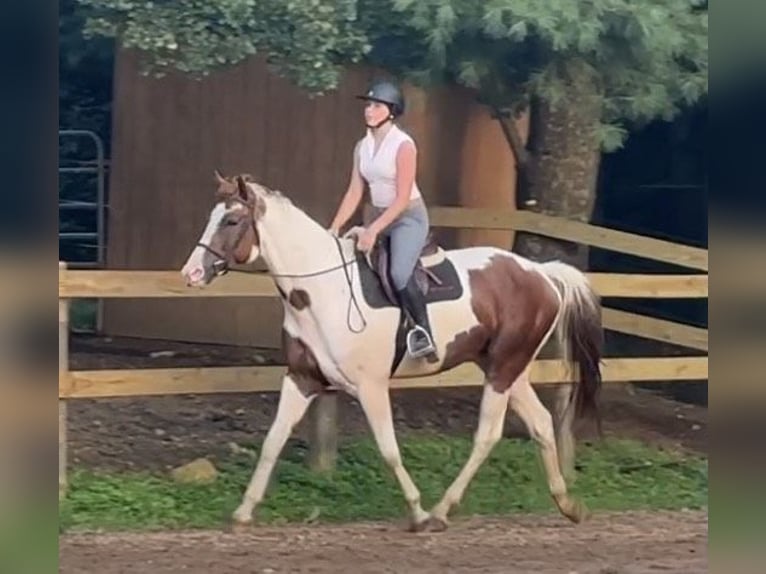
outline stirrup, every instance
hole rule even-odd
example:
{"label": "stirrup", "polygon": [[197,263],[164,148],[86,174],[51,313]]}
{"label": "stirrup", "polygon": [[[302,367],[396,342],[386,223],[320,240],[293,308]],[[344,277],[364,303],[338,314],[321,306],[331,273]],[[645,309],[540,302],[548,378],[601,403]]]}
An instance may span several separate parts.
{"label": "stirrup", "polygon": [[[423,327],[416,325],[408,332],[406,340],[408,354],[414,358],[422,357],[436,352],[436,349],[429,333]],[[423,345],[417,338],[418,335],[422,335],[426,340],[426,344],[420,348],[415,348],[416,345]]]}

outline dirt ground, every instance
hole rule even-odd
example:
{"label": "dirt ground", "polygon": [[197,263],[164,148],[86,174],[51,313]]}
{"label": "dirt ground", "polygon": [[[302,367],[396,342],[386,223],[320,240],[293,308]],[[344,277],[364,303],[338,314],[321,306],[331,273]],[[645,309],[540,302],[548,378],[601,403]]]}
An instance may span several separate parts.
{"label": "dirt ground", "polygon": [[[65,574],[202,573],[228,574],[333,573],[346,570],[367,573],[489,573],[640,574],[658,571],[689,574],[707,571],[707,512],[648,513],[632,512],[619,514],[599,513],[583,525],[573,526],[557,515],[457,520],[445,533],[414,535],[396,522],[330,526],[255,527],[244,533],[214,532],[178,532],[114,534],[82,533],[61,535],[60,544],[60,572]],[[69,405],[69,454],[72,464],[105,469],[146,469],[159,472],[202,455],[214,459],[227,454],[233,445],[264,437],[276,409],[276,393],[74,400]],[[638,439],[672,449],[707,453],[707,408],[671,400],[652,392],[623,385],[606,385],[602,403],[605,435]],[[134,368],[274,364],[282,361],[279,352],[120,338],[74,336],[70,344],[71,369]],[[408,432],[426,430],[471,436],[477,420],[480,388],[459,388],[436,391],[400,390],[392,394],[397,434],[404,438]],[[339,395],[340,437],[370,433],[357,402]],[[505,436],[527,436],[517,417],[508,415]],[[593,428],[582,424],[577,430],[582,441],[593,437]],[[306,421],[302,422],[293,440],[305,440]]]}
{"label": "dirt ground", "polygon": [[[239,445],[265,436],[273,417],[278,397],[276,393],[236,394],[125,398],[71,401],[68,408],[69,456],[73,464],[105,469],[146,469],[160,472],[201,456],[216,458],[229,454],[232,442]],[[626,385],[605,384],[602,405],[605,435],[632,438],[674,449],[707,453],[707,407],[670,400],[652,392]],[[107,338],[77,335],[70,342],[70,369],[159,368],[193,366],[225,366],[281,363],[281,353],[275,351],[123,338]],[[396,390],[391,394],[397,434],[402,437],[413,431],[429,431],[472,437],[477,420],[481,389],[477,387],[438,390]],[[339,436],[369,435],[368,427],[358,403],[344,394],[339,394]],[[505,436],[528,436],[518,417],[509,413],[505,430]],[[594,437],[594,426],[586,423],[577,427],[577,434],[583,441]],[[308,416],[297,428],[293,440],[305,441]],[[545,402],[547,389],[540,388]]]}
{"label": "dirt ground", "polygon": [[207,532],[184,532],[141,534],[79,534],[63,536],[60,543],[60,573],[65,574],[165,574],[176,573],[255,574],[360,572],[374,574],[435,573],[642,574],[658,572],[692,574],[707,572],[707,512],[598,514],[589,522],[579,526],[568,525],[558,517],[515,517],[511,519],[469,519],[456,522],[446,532],[435,534],[409,534],[398,524],[371,523],[348,526],[320,526],[256,527],[245,533]]}

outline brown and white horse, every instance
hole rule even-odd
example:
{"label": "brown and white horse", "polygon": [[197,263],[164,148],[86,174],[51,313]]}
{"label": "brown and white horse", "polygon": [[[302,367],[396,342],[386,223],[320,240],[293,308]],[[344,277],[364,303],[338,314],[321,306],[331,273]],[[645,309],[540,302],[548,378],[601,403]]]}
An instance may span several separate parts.
{"label": "brown and white horse", "polygon": [[[560,467],[551,415],[538,398],[529,380],[531,364],[549,338],[555,333],[565,348],[565,358],[579,373],[565,416],[596,413],[596,401],[601,382],[600,367],[602,337],[600,303],[583,272],[559,262],[536,263],[499,248],[479,247],[439,251],[454,275],[458,295],[430,301],[428,311],[439,357],[436,363],[397,354],[402,315],[396,306],[371,304],[370,286],[375,277],[357,252],[353,238],[337,238],[281,194],[265,188],[245,175],[227,179],[217,172],[216,202],[198,243],[181,271],[189,286],[203,287],[232,265],[264,260],[282,297],[284,307],[283,338],[287,363],[276,416],[263,444],[257,466],[239,507],[232,516],[236,523],[251,523],[254,509],[262,500],[270,475],[287,439],[315,396],[328,388],[343,389],[359,400],[383,457],[397,478],[410,509],[412,530],[446,528],[449,509],[460,501],[470,481],[501,436],[508,404],[520,416],[540,449],[550,492],[561,514],[578,523],[586,516],[585,506],[569,495]],[[471,454],[457,477],[430,513],[421,508],[420,493],[403,464],[393,426],[389,392],[391,378],[424,376],[449,369],[465,362],[473,362],[486,374],[479,420]],[[352,301],[356,306],[356,321],[348,313]]]}

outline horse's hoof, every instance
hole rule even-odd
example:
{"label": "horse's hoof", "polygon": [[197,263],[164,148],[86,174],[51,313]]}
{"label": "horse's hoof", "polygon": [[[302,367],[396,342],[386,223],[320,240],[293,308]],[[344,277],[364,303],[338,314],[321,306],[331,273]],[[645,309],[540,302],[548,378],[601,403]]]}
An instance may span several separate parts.
{"label": "horse's hoof", "polygon": [[561,513],[572,522],[576,524],[579,524],[587,520],[590,516],[590,512],[587,507],[582,501],[575,499],[571,499],[568,497],[563,497],[560,499],[555,499],[557,505]]}
{"label": "horse's hoof", "polygon": [[237,511],[232,514],[231,518],[230,527],[232,533],[240,533],[248,530],[252,528],[253,524],[252,516],[248,515],[244,515]]}
{"label": "horse's hoof", "polygon": [[591,513],[587,506],[582,502],[578,500],[574,506],[574,510],[573,515],[570,519],[577,524],[587,521],[591,517]]}
{"label": "horse's hoof", "polygon": [[231,521],[230,526],[230,532],[234,534],[242,534],[251,531],[253,527],[253,520],[245,521],[236,520],[236,519]]}
{"label": "horse's hoof", "polygon": [[433,516],[427,521],[427,530],[430,532],[442,532],[447,530],[448,526],[447,520]]}
{"label": "horse's hoof", "polygon": [[427,530],[430,519],[430,517],[419,522],[414,522],[416,521],[411,520],[409,524],[408,531],[412,533],[418,533],[423,532]]}

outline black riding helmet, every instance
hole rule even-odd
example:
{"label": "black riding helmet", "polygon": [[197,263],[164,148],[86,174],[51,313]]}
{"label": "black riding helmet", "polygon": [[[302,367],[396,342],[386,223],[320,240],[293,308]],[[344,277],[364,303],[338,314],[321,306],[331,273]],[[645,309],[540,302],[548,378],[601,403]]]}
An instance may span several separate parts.
{"label": "black riding helmet", "polygon": [[405,102],[402,94],[400,90],[394,83],[387,81],[378,81],[373,83],[365,94],[356,96],[359,99],[379,102],[388,105],[392,115],[395,117],[402,115],[405,109]]}

